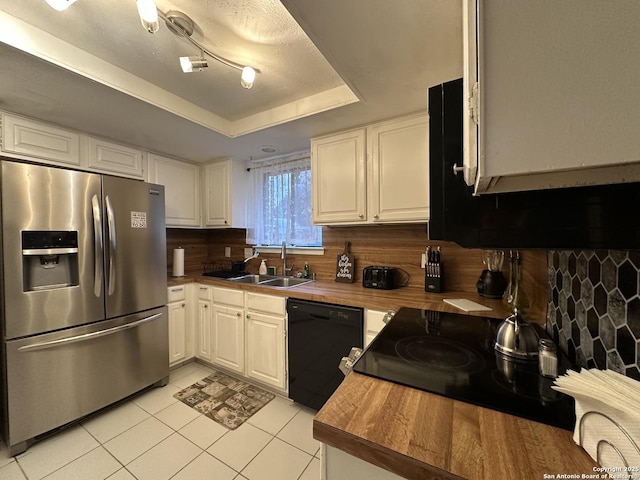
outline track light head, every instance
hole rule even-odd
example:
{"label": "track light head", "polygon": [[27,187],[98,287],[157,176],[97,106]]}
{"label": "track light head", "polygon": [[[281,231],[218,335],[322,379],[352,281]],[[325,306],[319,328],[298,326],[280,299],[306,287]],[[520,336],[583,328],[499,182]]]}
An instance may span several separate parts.
{"label": "track light head", "polygon": [[185,57],[180,57],[180,64],[182,69],[184,73],[190,73],[194,71],[201,71],[208,66],[207,60],[202,56],[192,56],[188,57],[184,56]]}
{"label": "track light head", "polygon": [[247,89],[251,89],[255,80],[256,74],[255,69],[249,66],[245,66],[242,70],[241,79],[241,85]]}
{"label": "track light head", "polygon": [[148,32],[152,34],[157,32],[159,28],[159,25],[157,8],[153,0],[136,0],[137,7],[141,22],[143,26]]}

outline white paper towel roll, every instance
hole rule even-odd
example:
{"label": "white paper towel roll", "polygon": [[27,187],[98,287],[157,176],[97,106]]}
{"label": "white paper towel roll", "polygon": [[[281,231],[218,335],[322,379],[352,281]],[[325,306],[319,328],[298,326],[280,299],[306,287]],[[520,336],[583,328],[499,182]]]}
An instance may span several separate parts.
{"label": "white paper towel roll", "polygon": [[184,250],[182,247],[173,250],[173,277],[180,277],[184,276]]}

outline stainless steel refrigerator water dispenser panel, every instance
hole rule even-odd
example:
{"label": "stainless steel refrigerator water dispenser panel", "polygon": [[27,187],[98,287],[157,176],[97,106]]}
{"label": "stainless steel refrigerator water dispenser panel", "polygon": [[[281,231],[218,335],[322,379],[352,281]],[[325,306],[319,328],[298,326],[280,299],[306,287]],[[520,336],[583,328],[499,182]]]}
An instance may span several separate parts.
{"label": "stainless steel refrigerator water dispenser panel", "polygon": [[22,231],[23,292],[77,286],[79,282],[78,265],[78,231]]}

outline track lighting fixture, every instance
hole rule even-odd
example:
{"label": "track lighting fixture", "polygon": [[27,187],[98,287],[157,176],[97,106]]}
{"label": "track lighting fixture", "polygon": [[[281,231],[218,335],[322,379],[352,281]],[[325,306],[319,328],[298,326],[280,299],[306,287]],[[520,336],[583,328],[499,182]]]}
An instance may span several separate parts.
{"label": "track lighting fixture", "polygon": [[[173,33],[186,39],[201,52],[201,57],[181,57],[180,62],[184,72],[186,73],[196,69],[200,71],[207,66],[205,55],[212,58],[217,61],[237,70],[241,71],[241,84],[244,88],[248,89],[252,88],[256,75],[260,71],[250,66],[246,66],[232,61],[216,54],[207,49],[194,39],[192,37],[194,29],[194,23],[192,19],[185,14],[179,11],[169,11],[165,13],[157,9],[158,16],[163,19],[168,29]],[[192,70],[185,70],[183,58],[197,58],[200,63],[197,65],[192,63]],[[149,30],[150,33],[154,33]]]}
{"label": "track lighting fixture", "polygon": [[184,73],[190,73],[194,71],[201,71],[208,66],[207,60],[202,56],[184,56],[180,58],[180,64],[182,69]]}
{"label": "track lighting fixture", "polygon": [[[234,69],[241,71],[241,86],[247,89],[252,88],[256,75],[260,71],[250,66],[246,66],[227,59],[212,52],[193,39],[194,23],[192,19],[180,11],[169,11],[165,13],[157,9],[154,0],[136,0],[137,9],[142,26],[152,35],[159,30],[159,18],[163,19],[168,29],[173,33],[187,40],[201,52],[201,56],[180,57],[180,62],[183,72],[187,73],[195,71],[201,71],[208,66],[205,55]],[[67,8],[78,0],[45,0],[51,7],[60,11]]]}
{"label": "track lighting fixture", "polygon": [[62,11],[66,9],[71,5],[77,1],[75,0],[46,0],[47,4],[56,10],[61,11]]}

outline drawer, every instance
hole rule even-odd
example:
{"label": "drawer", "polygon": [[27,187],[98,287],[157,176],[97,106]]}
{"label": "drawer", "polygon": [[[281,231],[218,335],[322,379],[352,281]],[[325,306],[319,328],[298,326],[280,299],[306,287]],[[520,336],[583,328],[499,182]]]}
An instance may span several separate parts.
{"label": "drawer", "polygon": [[209,286],[200,284],[199,286],[198,284],[198,298],[203,300],[207,300],[211,301],[212,297],[212,288]]}
{"label": "drawer", "polygon": [[249,292],[247,294],[247,307],[249,310],[269,313],[279,315],[285,315],[286,311],[286,298]]}
{"label": "drawer", "polygon": [[168,300],[167,298],[168,303],[176,302],[185,300],[185,293],[186,287],[183,285],[180,286],[168,287]]}
{"label": "drawer", "polygon": [[229,305],[242,308],[244,307],[244,291],[240,290],[213,287],[213,302],[217,304]]}

